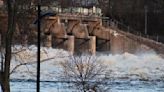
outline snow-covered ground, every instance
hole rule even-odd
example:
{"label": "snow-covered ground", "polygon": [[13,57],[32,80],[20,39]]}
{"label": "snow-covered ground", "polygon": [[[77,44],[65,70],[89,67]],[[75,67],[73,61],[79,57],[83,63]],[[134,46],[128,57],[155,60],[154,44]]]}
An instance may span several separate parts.
{"label": "snow-covered ground", "polygon": [[[110,74],[110,78],[113,79],[113,83],[117,83],[109,86],[113,87],[111,88],[112,92],[164,92],[164,60],[160,56],[153,52],[149,52],[147,53],[139,53],[135,54],[125,53],[121,55],[103,54],[102,54],[96,57],[100,60],[97,62],[100,62],[106,65],[108,65],[111,72]],[[25,65],[19,66],[19,67],[15,69],[11,75],[11,79],[14,80],[18,79],[29,80],[35,80],[36,78],[36,63],[30,63],[32,62],[36,62],[36,54],[37,48],[34,46],[26,47],[16,46],[17,49],[13,49],[13,51],[16,51],[22,49],[24,50],[20,52],[13,56],[11,67],[12,67],[11,71],[16,66],[20,64],[21,63],[28,63]],[[60,63],[66,60],[67,58],[70,54],[69,53],[65,51],[60,49],[46,48],[41,48],[41,60],[43,60],[41,64],[41,80],[43,81],[58,81],[58,76],[60,73],[61,68],[60,67]],[[34,92],[36,87],[34,82],[21,82],[17,81],[19,82],[11,82],[11,88],[14,90],[11,92]],[[62,85],[60,83],[56,84],[55,83],[47,82],[42,82],[41,84],[42,92],[69,92],[68,89],[62,90],[60,85]],[[144,84],[143,81],[147,81]],[[122,81],[126,83],[121,83]]]}

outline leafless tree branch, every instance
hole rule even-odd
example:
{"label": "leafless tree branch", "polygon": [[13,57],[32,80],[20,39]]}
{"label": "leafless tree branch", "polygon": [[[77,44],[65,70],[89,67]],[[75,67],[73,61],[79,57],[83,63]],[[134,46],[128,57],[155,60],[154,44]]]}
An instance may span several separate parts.
{"label": "leafless tree branch", "polygon": [[83,55],[81,56],[73,56],[69,58],[69,60],[62,63],[61,62],[62,72],[60,76],[61,78],[67,81],[69,80],[70,81],[75,81],[75,84],[76,88],[81,90],[85,92],[91,90],[95,92],[97,92],[97,90],[100,90],[100,85],[106,81],[106,77],[105,76],[108,71],[107,67],[99,62],[97,58],[95,56]]}

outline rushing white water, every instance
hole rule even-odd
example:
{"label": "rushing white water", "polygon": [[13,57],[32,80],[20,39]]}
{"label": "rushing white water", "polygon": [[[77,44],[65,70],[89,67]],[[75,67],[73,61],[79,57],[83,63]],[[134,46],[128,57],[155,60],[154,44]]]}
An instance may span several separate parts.
{"label": "rushing white water", "polygon": [[[22,51],[18,53],[13,57],[11,65],[11,71],[15,70],[14,71],[11,75],[11,79],[35,79],[36,77],[36,68],[37,48],[36,46],[32,46],[24,48],[17,46],[16,48],[22,49]],[[50,81],[56,80],[56,76],[59,70],[59,63],[64,60],[65,60],[68,55],[69,57],[69,53],[61,49],[44,48],[41,48],[41,79],[44,80],[52,80]],[[21,64],[24,64],[18,67],[17,67],[17,66]],[[14,69],[16,67],[18,68]]]}
{"label": "rushing white water", "polygon": [[100,56],[101,60],[106,64],[110,66],[109,67],[111,70],[113,74],[110,75],[116,78],[119,77],[124,77],[132,78],[137,78],[145,80],[150,80],[163,79],[164,77],[164,59],[163,59],[159,56],[156,54],[152,52],[153,53],[146,53],[142,54],[142,53],[134,55],[134,54],[125,53],[121,55],[110,55],[112,54]]}
{"label": "rushing white water", "polygon": [[[163,79],[164,77],[164,59],[160,57],[160,56],[153,52],[148,52],[150,53],[143,53],[145,54],[140,53],[134,54],[125,53],[121,55],[104,54],[104,55],[97,56],[99,60],[98,62],[101,62],[109,66],[108,68],[110,69],[111,73],[111,77],[118,78],[126,78],[135,79],[152,80]],[[41,51],[41,60],[43,60],[47,59],[47,60],[41,63],[41,75],[42,73],[41,79],[45,80],[49,79],[50,80],[55,80],[55,76],[56,76],[60,68],[59,63],[65,60],[69,54],[69,53],[63,50],[59,49],[46,48],[42,48]],[[36,53],[37,49],[35,46],[31,46],[27,49],[28,48],[22,48],[26,50],[24,50],[16,55],[12,62],[12,67],[14,67],[21,62],[21,63],[28,62],[32,62],[36,61]],[[35,79],[36,76],[34,76],[36,71],[36,64],[34,63],[35,64],[23,65],[17,68],[13,74],[12,73],[11,78],[22,79]],[[20,58],[21,56],[21,60]]]}
{"label": "rushing white water", "polygon": [[[145,53],[138,53],[134,54],[126,53],[120,55],[104,54],[97,56],[97,57],[99,61],[97,62],[100,62],[106,65],[107,65],[111,72],[110,74],[110,78],[114,80],[119,82],[121,85],[121,81],[124,80],[130,85],[137,84],[144,85],[140,91],[136,91],[138,90],[134,88],[124,91],[127,89],[122,87],[131,87],[125,85],[126,83],[121,86],[116,84],[114,88],[112,85],[112,89],[116,91],[113,92],[144,92],[148,92],[149,87],[148,85],[138,83],[138,79],[140,81],[163,81],[164,79],[164,59],[162,58],[154,52],[149,52]],[[37,49],[35,46],[25,47],[18,46],[12,50],[15,52],[23,48],[23,51],[21,51],[14,56],[13,57],[11,67],[12,67],[11,71],[16,66],[20,64],[21,63],[29,63],[31,64],[22,65],[15,69],[11,75],[11,79],[16,80],[14,79],[34,80],[36,79],[36,53]],[[69,53],[65,51],[60,49],[46,48],[41,48],[41,60],[44,60],[41,64],[41,80],[44,81],[56,81],[58,80],[57,76],[60,72],[60,65],[59,67],[60,62],[65,61],[70,54]],[[161,86],[161,89],[160,88],[157,90],[161,90],[163,91],[159,91],[149,90],[151,92],[163,92],[164,90]],[[12,89],[16,90],[14,83],[16,82],[12,82]],[[29,89],[34,90],[34,88],[30,86]],[[164,82],[160,82],[159,85],[164,84]],[[54,91],[58,89],[57,88],[52,91],[51,92],[56,92]],[[15,92],[22,92],[24,91],[12,91]],[[51,91],[42,91],[45,92],[49,92]],[[28,92],[33,92],[31,91],[25,91]],[[117,89],[116,85],[117,86],[119,87]],[[119,88],[122,88],[123,91]],[[35,63],[31,63],[31,62],[35,62]],[[26,84],[24,85],[28,85],[28,83]],[[20,82],[16,83],[19,84],[19,83]]]}

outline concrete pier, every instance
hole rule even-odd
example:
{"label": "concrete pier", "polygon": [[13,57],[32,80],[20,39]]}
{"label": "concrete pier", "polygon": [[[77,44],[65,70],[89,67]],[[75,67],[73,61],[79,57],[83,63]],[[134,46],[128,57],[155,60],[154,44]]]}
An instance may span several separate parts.
{"label": "concrete pier", "polygon": [[[42,20],[42,28],[41,26],[42,34],[42,40],[43,46],[56,48],[60,48],[64,49],[68,51],[72,54],[77,53],[87,53],[96,54],[96,51],[109,52],[113,53],[114,54],[120,54],[125,52],[134,53],[137,51],[145,51],[153,49],[158,53],[160,54],[164,54],[164,44],[142,37],[117,29],[119,28],[114,28],[109,26],[105,27],[102,22],[102,19],[97,17],[91,17],[93,18],[87,17],[79,17],[75,15],[63,16],[64,15],[59,15],[56,17],[47,17]],[[14,39],[14,42],[18,42],[17,44],[19,44],[19,40],[24,35],[25,35],[20,43],[21,44],[32,44],[36,44],[37,42],[36,37],[37,39],[37,27],[33,28],[29,26],[30,34],[21,34],[20,24],[17,25],[16,33],[18,33],[14,36],[18,39]],[[1,42],[3,46],[4,36],[4,35],[7,30],[7,17],[3,15],[4,16],[0,16],[1,19],[0,23],[3,27],[0,27],[0,32],[2,37]],[[28,17],[30,21],[34,18]]]}
{"label": "concrete pier", "polygon": [[96,54],[96,36],[90,36],[89,39],[90,39],[89,42],[89,53],[94,54],[92,55]]}
{"label": "concrete pier", "polygon": [[45,35],[44,39],[43,46],[48,47],[52,47],[52,35]]}
{"label": "concrete pier", "polygon": [[110,40],[111,48],[112,49],[110,49],[113,54],[120,54],[124,52],[124,36],[122,35],[117,34],[113,34],[111,37],[111,42]]}
{"label": "concrete pier", "polygon": [[74,48],[75,45],[74,43],[75,41],[75,37],[73,36],[68,36],[67,45],[67,49],[71,54],[75,54],[74,53],[75,46]]}

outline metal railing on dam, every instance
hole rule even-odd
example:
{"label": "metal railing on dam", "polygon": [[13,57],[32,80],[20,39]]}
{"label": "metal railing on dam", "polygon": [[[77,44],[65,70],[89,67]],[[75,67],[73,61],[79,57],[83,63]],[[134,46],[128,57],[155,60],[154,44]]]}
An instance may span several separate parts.
{"label": "metal railing on dam", "polygon": [[102,19],[107,23],[103,23],[107,26],[109,26],[116,29],[119,29],[125,32],[134,34],[134,35],[146,38],[159,42],[164,43],[164,36],[162,36],[158,34],[151,35],[147,34],[142,33],[144,32],[138,31],[127,25],[115,19],[110,19],[106,17]]}
{"label": "metal railing on dam", "polygon": [[[134,29],[129,26],[126,25],[116,20],[108,19],[106,17],[106,21],[105,21],[107,25],[111,26],[109,27],[121,34],[125,36],[129,39],[131,39],[136,42],[133,42],[133,43],[137,42],[138,43],[146,45],[151,48],[155,50],[156,51],[158,52],[156,53],[162,53],[163,55],[164,51],[164,46],[163,42],[164,44],[164,40],[163,36],[156,35],[152,35],[144,34],[142,32],[134,30]],[[125,42],[127,40],[126,38]]]}

